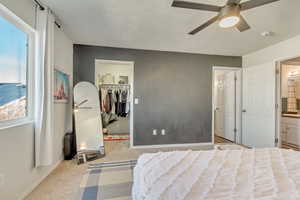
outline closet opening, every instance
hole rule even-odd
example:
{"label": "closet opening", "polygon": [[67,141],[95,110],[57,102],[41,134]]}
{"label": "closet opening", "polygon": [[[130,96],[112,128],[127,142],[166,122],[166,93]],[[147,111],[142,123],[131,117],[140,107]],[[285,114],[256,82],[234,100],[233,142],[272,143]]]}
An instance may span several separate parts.
{"label": "closet opening", "polygon": [[109,60],[95,60],[95,83],[99,91],[100,104],[102,120],[104,144],[106,153],[109,153],[113,151],[118,151],[132,146],[133,140],[133,95],[134,87],[133,89],[134,77],[134,62]]}
{"label": "closet opening", "polygon": [[237,68],[227,67],[213,67],[213,95],[212,102],[213,107],[212,110],[212,130],[213,135],[214,143],[234,143],[241,144],[242,139],[241,136],[241,81],[242,77],[241,73],[241,69]]}
{"label": "closet opening", "polygon": [[278,146],[282,148],[300,150],[300,88],[300,57],[289,59],[280,62],[278,71],[278,77],[280,77],[277,83],[278,87],[278,96],[280,97],[278,103],[279,107],[278,112],[277,131],[278,137]]}

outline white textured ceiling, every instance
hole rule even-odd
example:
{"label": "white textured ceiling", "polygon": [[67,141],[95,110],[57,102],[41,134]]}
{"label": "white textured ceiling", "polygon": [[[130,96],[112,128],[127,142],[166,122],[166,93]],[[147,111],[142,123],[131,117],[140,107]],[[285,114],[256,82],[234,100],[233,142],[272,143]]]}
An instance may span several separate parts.
{"label": "white textured ceiling", "polygon": [[[207,20],[217,13],[195,10],[170,7],[173,0],[43,0],[44,3],[50,6],[62,22],[64,29],[75,43],[79,44],[96,45],[115,47],[183,52],[240,56],[260,49],[300,34],[300,26],[299,22],[300,16],[300,0],[284,0],[260,7],[249,10],[242,13],[252,28],[248,31],[241,33],[233,29],[220,29],[216,23],[195,35],[188,35],[187,33]],[[190,0],[194,2],[208,3],[218,5],[224,5],[227,0]],[[262,37],[261,33],[265,31],[271,31],[276,34],[271,37]]]}

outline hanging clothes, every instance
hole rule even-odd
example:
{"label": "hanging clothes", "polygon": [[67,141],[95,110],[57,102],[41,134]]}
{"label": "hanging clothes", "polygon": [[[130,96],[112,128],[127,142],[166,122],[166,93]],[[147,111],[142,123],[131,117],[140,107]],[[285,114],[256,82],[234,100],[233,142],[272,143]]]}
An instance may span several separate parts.
{"label": "hanging clothes", "polygon": [[111,86],[101,85],[100,88],[99,93],[101,104],[101,111],[104,112],[108,113],[112,113],[120,117],[127,117],[129,113],[130,109],[130,87],[127,85],[119,85]]}
{"label": "hanging clothes", "polygon": [[115,104],[115,114],[118,115],[119,115],[120,109],[120,101],[119,103],[120,99],[120,94],[119,90],[116,90],[115,93],[115,101],[116,99]]}
{"label": "hanging clothes", "polygon": [[107,94],[107,90],[106,90],[103,88],[101,88],[100,90],[101,96],[100,94],[101,100],[100,98],[101,104],[101,110],[102,112],[106,112],[107,108],[106,99]]}
{"label": "hanging clothes", "polygon": [[122,117],[126,117],[127,115],[126,109],[127,101],[127,94],[128,94],[126,90],[123,90],[121,93],[121,111],[120,116]]}

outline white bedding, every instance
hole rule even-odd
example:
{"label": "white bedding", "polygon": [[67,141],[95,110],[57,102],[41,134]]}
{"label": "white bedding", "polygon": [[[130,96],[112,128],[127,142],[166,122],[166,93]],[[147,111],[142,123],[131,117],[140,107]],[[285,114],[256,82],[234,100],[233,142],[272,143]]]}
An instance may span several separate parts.
{"label": "white bedding", "polygon": [[134,200],[203,200],[201,199],[210,200],[268,200],[272,199],[281,200],[300,200],[300,152],[273,148],[271,149],[258,149],[198,151],[190,151],[162,152],[151,154],[145,154],[140,157],[134,171],[134,182],[132,196]]}

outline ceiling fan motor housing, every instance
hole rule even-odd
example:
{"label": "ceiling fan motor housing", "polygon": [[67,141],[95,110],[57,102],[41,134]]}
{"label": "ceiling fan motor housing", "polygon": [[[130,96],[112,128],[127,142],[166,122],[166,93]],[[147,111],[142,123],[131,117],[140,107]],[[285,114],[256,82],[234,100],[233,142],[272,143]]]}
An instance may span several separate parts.
{"label": "ceiling fan motor housing", "polygon": [[220,11],[219,16],[219,20],[222,20],[223,18],[232,17],[230,16],[235,16],[239,17],[240,16],[240,12],[241,10],[239,5],[235,4],[231,4],[224,6]]}

